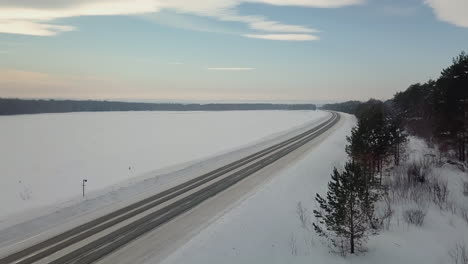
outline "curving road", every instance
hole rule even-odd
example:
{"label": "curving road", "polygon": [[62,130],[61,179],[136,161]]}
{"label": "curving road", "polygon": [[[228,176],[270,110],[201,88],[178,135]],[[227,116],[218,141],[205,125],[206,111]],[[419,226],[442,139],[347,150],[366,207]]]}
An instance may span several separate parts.
{"label": "curving road", "polygon": [[207,199],[219,193],[256,172],[282,158],[325,132],[336,124],[340,118],[339,114],[333,112],[329,119],[314,128],[294,137],[205,174],[162,192],[113,212],[81,225],[34,245],[0,259],[0,264],[13,263],[93,263],[130,242],[198,205]]}

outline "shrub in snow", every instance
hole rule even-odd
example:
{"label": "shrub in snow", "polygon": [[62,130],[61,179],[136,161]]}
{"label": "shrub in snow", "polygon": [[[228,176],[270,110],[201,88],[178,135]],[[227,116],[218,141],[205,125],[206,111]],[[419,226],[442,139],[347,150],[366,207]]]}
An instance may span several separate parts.
{"label": "shrub in snow", "polygon": [[429,184],[428,188],[431,195],[432,200],[435,204],[439,206],[440,210],[441,208],[442,210],[447,203],[449,192],[448,185],[447,181],[444,181],[437,178],[433,178]]}
{"label": "shrub in snow", "polygon": [[413,201],[420,207],[425,207],[431,202],[438,206],[442,210],[450,210],[449,191],[447,180],[442,178],[438,175],[432,173],[432,169],[435,165],[435,163],[425,161],[423,162],[415,162],[401,168],[398,168],[393,171],[389,184],[389,191],[394,199],[401,201]]}
{"label": "shrub in snow", "polygon": [[464,208],[460,208],[459,211],[461,217],[468,225],[468,210]]}
{"label": "shrub in snow", "polygon": [[303,229],[307,229],[309,225],[308,225],[310,222],[308,213],[306,208],[304,208],[301,202],[298,202],[297,204],[296,211],[297,215]]}
{"label": "shrub in snow", "polygon": [[292,255],[294,256],[298,255],[298,248],[296,240],[296,238],[292,233],[289,240],[289,244],[290,250]]}
{"label": "shrub in snow", "polygon": [[316,233],[325,238],[331,243],[331,247],[337,250],[344,255],[349,252],[353,254],[358,250],[362,250],[362,245],[367,239],[368,235],[372,233],[371,230],[375,220],[371,217],[374,211],[374,204],[378,197],[377,193],[369,188],[368,179],[364,169],[358,164],[353,162],[345,164],[345,169],[341,173],[335,168],[331,176],[331,180],[328,184],[328,190],[326,199],[317,194],[316,199],[319,205],[318,209],[313,211],[317,221],[313,226]]}
{"label": "shrub in snow", "polygon": [[403,212],[403,218],[408,224],[412,224],[418,226],[422,226],[424,222],[424,220],[426,213],[424,212],[420,209],[410,209]]}
{"label": "shrub in snow", "polygon": [[23,183],[21,182],[23,181],[19,181],[20,184],[22,184],[23,190],[19,192],[19,194],[20,198],[24,201],[31,200],[32,196],[32,190]]}
{"label": "shrub in snow", "polygon": [[430,166],[429,162],[426,161],[417,163],[416,162],[409,165],[407,171],[407,183],[411,184],[424,183],[426,182],[428,174],[429,174],[430,170]]}
{"label": "shrub in snow", "polygon": [[379,223],[379,227],[389,231],[391,222],[394,213],[394,209],[392,207],[392,201],[388,193],[384,194],[382,200],[382,205],[376,208],[380,209],[380,213],[378,215]]}
{"label": "shrub in snow", "polygon": [[468,264],[468,250],[464,242],[459,242],[449,251],[449,255],[451,259],[453,264]]}

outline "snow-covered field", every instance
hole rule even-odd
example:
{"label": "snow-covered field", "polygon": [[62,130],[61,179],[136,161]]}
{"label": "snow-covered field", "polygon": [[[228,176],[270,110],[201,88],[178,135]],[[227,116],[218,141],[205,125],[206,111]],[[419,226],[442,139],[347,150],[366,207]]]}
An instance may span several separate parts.
{"label": "snow-covered field", "polygon": [[33,216],[44,212],[44,206],[52,206],[53,210],[81,201],[81,187],[82,179],[88,179],[86,187],[87,199],[95,197],[104,189],[110,192],[154,176],[186,167],[197,162],[264,142],[310,123],[317,122],[327,117],[328,113],[316,111],[233,111],[231,112],[122,112],[49,114],[8,116],[0,117],[0,169],[1,175],[0,196],[0,229],[18,221],[18,215],[32,213]]}

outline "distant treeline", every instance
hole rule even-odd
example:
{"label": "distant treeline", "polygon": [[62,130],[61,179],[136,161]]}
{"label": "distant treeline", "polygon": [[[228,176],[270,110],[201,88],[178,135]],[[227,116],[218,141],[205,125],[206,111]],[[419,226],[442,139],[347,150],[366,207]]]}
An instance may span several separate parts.
{"label": "distant treeline", "polygon": [[331,104],[326,104],[321,107],[321,109],[326,110],[337,111],[351,114],[355,114],[355,112],[357,108],[361,103],[360,101],[346,101],[346,102]]}
{"label": "distant treeline", "polygon": [[222,111],[245,110],[316,110],[315,104],[278,104],[258,103],[246,104],[248,103],[232,104],[192,104],[170,103],[148,103],[126,102],[102,101],[86,100],[88,101],[70,100],[34,100],[14,99],[0,98],[0,115],[34,114],[39,113],[55,113],[78,112],[91,112],[114,111]]}

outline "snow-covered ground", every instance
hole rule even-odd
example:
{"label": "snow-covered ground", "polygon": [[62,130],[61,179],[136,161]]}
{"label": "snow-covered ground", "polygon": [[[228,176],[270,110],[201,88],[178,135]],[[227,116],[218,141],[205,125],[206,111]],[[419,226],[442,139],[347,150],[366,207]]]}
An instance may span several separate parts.
{"label": "snow-covered ground", "polygon": [[[416,164],[422,167],[421,171],[427,171],[426,182],[409,191],[406,198],[405,191],[400,192],[394,188],[390,187],[389,195],[390,207],[393,212],[392,216],[386,221],[388,225],[377,236],[371,237],[368,243],[369,251],[366,255],[352,258],[352,263],[414,263],[435,264],[444,263],[463,264],[468,263],[468,196],[464,195],[464,183],[468,182],[468,173],[457,166],[448,164],[444,158],[439,160],[440,153],[433,148],[429,148],[423,140],[414,137],[410,137],[403,163],[398,167],[391,170],[387,180],[394,180],[399,175],[406,177],[409,165]],[[404,215],[407,210],[419,210],[425,214],[421,227],[407,222]],[[447,188],[446,198],[439,200],[425,188],[434,183],[441,187],[441,198],[444,191],[444,184]],[[457,246],[465,246],[465,263],[458,258],[458,262],[453,259]],[[378,206],[381,215],[388,207],[383,200]],[[419,193],[418,188],[424,189]]]}
{"label": "snow-covered ground", "polygon": [[[433,167],[430,174],[442,181],[447,181],[449,196],[441,208],[427,197],[421,197],[420,204],[416,204],[410,199],[395,198],[391,203],[393,213],[388,227],[381,230],[379,234],[370,238],[367,244],[368,251],[354,256],[343,257],[330,253],[328,248],[312,230],[302,227],[296,211],[298,202],[307,210],[306,215],[313,221],[311,212],[316,206],[314,199],[315,193],[325,194],[331,171],[334,166],[341,167],[347,159],[344,149],[345,137],[354,123],[353,118],[346,116],[347,122],[301,160],[275,177],[248,198],[201,231],[178,250],[164,260],[164,264],[189,263],[346,263],[381,263],[385,264],[406,263],[436,264],[441,263],[467,263],[461,261],[464,246],[468,250],[468,197],[463,194],[463,184],[468,181],[468,174],[462,171],[456,166],[445,164],[440,167]],[[409,142],[405,160],[399,169],[405,169],[408,164],[421,161],[435,153],[421,140],[412,137]],[[422,209],[426,214],[422,227],[406,223],[403,216],[404,211],[411,208]],[[380,202],[377,206],[378,215],[385,207],[385,202]],[[389,173],[397,173],[396,169]],[[150,259],[148,264],[154,261]]]}
{"label": "snow-covered ground", "polygon": [[[55,227],[55,233],[118,207],[179,183],[298,133],[328,118],[329,113],[318,111],[234,111],[230,112],[128,112],[48,114],[0,117],[0,167],[2,183],[0,189],[0,248]],[[85,199],[81,198],[81,182],[84,178],[88,180]]]}
{"label": "snow-covered ground", "polygon": [[[207,201],[207,208],[201,206],[174,222],[175,227],[186,219],[198,219],[197,227],[186,226],[178,233],[190,233],[178,243],[176,248],[167,249],[169,256],[163,254],[164,264],[193,263],[357,263],[422,263],[426,264],[455,263],[456,254],[460,257],[464,247],[468,250],[468,197],[464,195],[463,188],[468,179],[468,175],[457,166],[444,163],[440,166],[431,165],[430,175],[447,184],[449,193],[446,201],[439,205],[433,202],[429,196],[406,198],[395,195],[390,204],[393,213],[387,225],[375,236],[370,237],[367,243],[367,252],[354,256],[343,257],[332,254],[313,231],[302,226],[296,213],[299,201],[312,221],[311,211],[316,207],[314,197],[316,193],[325,194],[332,167],[342,167],[347,159],[345,151],[346,138],[355,122],[355,117],[343,114],[342,119],[337,126],[294,158],[284,160],[284,164],[263,173],[271,175],[255,175],[260,180],[231,188],[233,194],[251,184],[251,190],[245,192],[240,199],[230,204],[222,199]],[[296,122],[276,124],[282,112],[264,112],[260,115],[273,116],[270,122],[259,125],[250,112],[243,116],[239,113],[230,113],[234,116],[228,122],[223,118],[218,118],[219,127],[227,127],[225,134],[232,130],[232,119],[239,126],[252,119],[248,131],[258,131],[257,136],[246,133],[242,142],[211,150],[199,158],[180,160],[188,162],[167,169],[140,174],[139,177],[121,175],[115,182],[127,181],[93,192],[84,202],[76,204],[78,200],[56,205],[56,212],[0,231],[0,255],[11,250],[11,241],[29,237],[39,230],[47,230],[46,237],[117,207],[182,181],[305,130],[327,118],[328,114],[317,112],[296,112]],[[143,238],[110,259],[110,264],[123,259],[122,254],[127,256],[125,263],[158,263],[162,256],[154,253],[143,256],[132,255],[150,251],[160,243],[173,237],[174,233],[166,234],[162,231]],[[391,170],[388,175],[397,175],[399,171],[404,173],[408,165],[428,158],[438,162],[437,152],[426,145],[422,140],[411,138],[401,167]],[[421,209],[425,214],[424,223],[420,226],[406,223],[403,215],[407,209]],[[377,214],[382,216],[387,206],[383,201],[377,205]],[[199,144],[209,144],[218,140],[210,137],[221,136],[213,133]],[[197,218],[197,213],[212,212],[204,218]],[[268,132],[257,127],[271,124]],[[219,196],[228,199],[232,195],[228,192]],[[19,243],[34,243],[35,237]],[[295,129],[284,132],[286,125]],[[120,126],[126,133],[130,133],[126,126]],[[238,133],[223,136],[236,138]],[[219,113],[186,113],[190,115]],[[162,234],[164,239],[156,242]],[[213,120],[213,116],[204,118]]]}
{"label": "snow-covered ground", "polygon": [[[163,262],[167,264],[173,263],[292,263],[297,260],[302,260],[305,264],[314,261],[321,264],[325,260],[333,259],[328,253],[327,249],[320,246],[303,248],[299,249],[302,257],[292,256],[290,246],[291,238],[295,239],[298,246],[301,247],[301,241],[307,240],[310,245],[310,234],[305,234],[296,216],[296,208],[298,201],[312,206],[316,192],[325,192],[330,173],[334,166],[342,166],[347,158],[344,149],[346,137],[355,122],[353,117],[343,114],[342,120],[334,131],[299,160],[273,177],[270,181],[260,187],[252,194],[236,206],[205,228]],[[148,260],[148,264],[155,260]]]}

